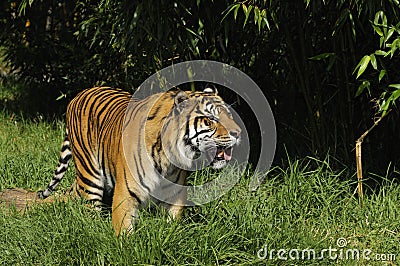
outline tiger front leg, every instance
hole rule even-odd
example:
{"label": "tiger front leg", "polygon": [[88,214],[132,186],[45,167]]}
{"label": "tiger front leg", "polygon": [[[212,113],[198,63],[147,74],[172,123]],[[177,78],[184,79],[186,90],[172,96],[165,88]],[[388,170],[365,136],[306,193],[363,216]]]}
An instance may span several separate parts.
{"label": "tiger front leg", "polygon": [[182,188],[170,201],[172,203],[163,203],[162,206],[167,210],[169,214],[168,221],[169,221],[173,220],[171,219],[178,220],[181,218],[185,203],[186,203],[187,199],[187,193],[186,188]]}
{"label": "tiger front leg", "polygon": [[131,191],[125,186],[117,183],[115,188],[112,205],[112,221],[116,236],[118,236],[122,233],[123,234],[128,234],[132,233],[134,220],[138,218],[138,208],[140,204],[140,200],[134,191]]}

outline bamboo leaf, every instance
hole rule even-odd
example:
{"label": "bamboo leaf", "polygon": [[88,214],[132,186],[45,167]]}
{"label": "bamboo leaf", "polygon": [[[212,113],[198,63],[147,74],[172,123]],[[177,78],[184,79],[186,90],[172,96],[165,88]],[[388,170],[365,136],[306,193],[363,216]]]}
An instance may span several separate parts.
{"label": "bamboo leaf", "polygon": [[255,7],[254,10],[254,21],[256,25],[258,21],[260,16],[260,11],[258,7]]}
{"label": "bamboo leaf", "polygon": [[199,34],[195,32],[191,29],[187,27],[184,27],[185,29],[186,30],[193,35],[201,40],[202,39],[200,35]]}
{"label": "bamboo leaf", "polygon": [[387,54],[387,52],[381,50],[377,50],[373,53],[376,55],[382,56],[386,56]]}
{"label": "bamboo leaf", "polygon": [[[399,85],[398,89],[396,91],[392,92],[392,94],[390,98],[391,98],[391,102],[394,103],[400,96],[400,84],[392,84],[395,85]],[[390,88],[390,85],[389,86]]]}
{"label": "bamboo leaf", "polygon": [[363,74],[367,67],[371,59],[369,55],[365,55],[360,61],[358,65],[356,67],[353,73],[358,69],[357,75],[356,78],[357,78],[361,75]]}
{"label": "bamboo leaf", "polygon": [[367,80],[363,80],[363,81],[358,88],[356,93],[355,97],[357,97],[363,93],[366,88],[368,92],[370,95],[370,82]]}
{"label": "bamboo leaf", "polygon": [[237,15],[237,11],[240,6],[240,3],[236,3],[238,4],[234,4],[229,7],[228,6],[228,10],[227,8],[223,13],[225,13],[221,21],[224,21],[227,16],[233,11],[234,13],[234,19],[236,20]]}
{"label": "bamboo leaf", "polygon": [[337,20],[334,27],[334,32],[333,30],[332,36],[335,36],[337,32],[339,32],[349,16],[350,11],[347,8],[343,10],[340,16]]}
{"label": "bamboo leaf", "polygon": [[386,74],[386,70],[381,70],[379,76],[379,83],[382,79]]}
{"label": "bamboo leaf", "polygon": [[67,95],[61,92],[60,91],[61,95],[55,99],[57,100],[55,101],[58,101],[64,98],[66,98]]}
{"label": "bamboo leaf", "polygon": [[229,37],[228,39],[229,33],[229,23],[224,23],[224,27],[225,41],[225,47],[229,46],[228,45]]}
{"label": "bamboo leaf", "polygon": [[254,10],[254,17],[255,23],[258,27],[258,31],[260,32],[261,31],[262,21],[262,11],[257,7],[255,7]]}
{"label": "bamboo leaf", "polygon": [[244,28],[248,20],[250,13],[253,8],[253,6],[251,5],[248,7],[247,7],[243,4],[242,3],[243,10],[245,14],[245,20],[243,25],[243,29]]}
{"label": "bamboo leaf", "polygon": [[390,38],[393,34],[395,30],[395,28],[390,28],[392,29],[388,29],[390,30],[388,31],[386,36],[385,37],[384,42],[386,43]]}
{"label": "bamboo leaf", "polygon": [[372,25],[372,26],[377,34],[382,37],[383,36],[383,32],[380,27],[376,26],[377,25]]}
{"label": "bamboo leaf", "polygon": [[239,8],[240,8],[240,4],[237,4],[234,10],[234,19],[236,20]]}
{"label": "bamboo leaf", "polygon": [[266,11],[267,10],[263,9],[260,14],[259,21],[258,20],[259,26],[260,27],[264,28],[265,25],[267,25],[269,30],[269,25],[270,24],[265,23],[264,19],[266,19],[267,18]]}
{"label": "bamboo leaf", "polygon": [[328,61],[329,59],[329,62],[327,68],[326,68],[328,72],[332,69],[333,66],[336,61],[336,55],[332,55],[334,56],[329,57]]}
{"label": "bamboo leaf", "polygon": [[400,84],[390,84],[389,87],[392,88],[396,88],[394,89],[400,90]]}
{"label": "bamboo leaf", "polygon": [[263,17],[263,21],[266,25],[269,30],[270,30],[270,25],[268,19],[265,17]]}
{"label": "bamboo leaf", "polygon": [[390,102],[391,101],[383,100],[380,106],[379,112],[383,113],[381,114],[384,115],[385,115],[389,107],[390,103]]}
{"label": "bamboo leaf", "polygon": [[384,116],[387,112],[390,106],[395,103],[395,102],[400,96],[400,84],[390,84],[389,87],[394,87],[398,89],[394,91],[393,91],[390,96],[386,99],[383,97],[385,97],[385,93],[384,92],[381,96],[381,98],[383,98],[382,102],[380,105],[380,113],[381,111]]}
{"label": "bamboo leaf", "polygon": [[387,19],[383,11],[379,11],[375,14],[374,23],[375,25],[379,25],[380,24],[384,26],[387,26]]}
{"label": "bamboo leaf", "polygon": [[315,60],[317,61],[329,58],[330,57],[335,56],[335,53],[324,53],[308,58],[311,60]]}
{"label": "bamboo leaf", "polygon": [[245,14],[247,13],[247,6],[244,4],[242,4],[242,8]]}
{"label": "bamboo leaf", "polygon": [[372,54],[370,55],[371,63],[372,65],[375,70],[377,70],[377,62],[376,58],[374,54]]}
{"label": "bamboo leaf", "polygon": [[352,36],[355,42],[356,39],[356,32],[355,23],[352,15],[350,11],[349,12],[349,18],[351,26],[352,34]]}
{"label": "bamboo leaf", "polygon": [[393,42],[390,46],[391,49],[390,50],[391,57],[393,57],[393,56],[397,50],[400,46],[400,38],[397,38],[397,39],[393,41]]}
{"label": "bamboo leaf", "polygon": [[142,9],[142,4],[138,4],[135,11],[133,15],[132,22],[132,24],[135,28],[136,26],[136,25],[140,17]]}

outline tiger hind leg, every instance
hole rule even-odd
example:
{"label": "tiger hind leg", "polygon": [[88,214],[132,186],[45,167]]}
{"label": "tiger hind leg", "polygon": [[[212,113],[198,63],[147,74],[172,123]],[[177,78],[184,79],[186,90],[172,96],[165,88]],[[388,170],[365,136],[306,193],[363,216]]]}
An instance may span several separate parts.
{"label": "tiger hind leg", "polygon": [[59,184],[63,178],[68,168],[69,164],[70,161],[72,157],[72,153],[68,136],[68,132],[67,131],[62,145],[58,164],[52,179],[44,191],[38,191],[38,195],[37,193],[38,198],[44,199],[50,196],[50,195],[56,188]]}
{"label": "tiger hind leg", "polygon": [[110,208],[109,204],[104,203],[103,196],[103,190],[99,188],[97,188],[95,193],[91,192],[90,189],[85,189],[85,187],[81,186],[79,180],[82,180],[82,176],[80,172],[78,172],[79,167],[79,162],[77,162],[77,167],[78,169],[76,169],[77,173],[75,180],[72,185],[67,191],[66,194],[72,199],[83,199],[85,202],[85,206],[92,208],[97,211],[106,211]]}

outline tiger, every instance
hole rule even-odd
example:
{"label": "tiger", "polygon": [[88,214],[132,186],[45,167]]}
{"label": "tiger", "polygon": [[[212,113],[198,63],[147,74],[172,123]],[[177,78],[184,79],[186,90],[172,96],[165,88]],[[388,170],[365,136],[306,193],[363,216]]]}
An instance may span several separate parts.
{"label": "tiger", "polygon": [[[221,170],[232,158],[233,146],[239,144],[241,128],[234,120],[230,108],[219,95],[216,87],[206,86],[203,91],[192,91],[172,90],[151,95],[141,100],[134,99],[131,94],[120,89],[105,87],[94,87],[81,92],[67,105],[65,136],[60,153],[58,165],[51,180],[45,189],[37,192],[40,199],[48,198],[62,180],[72,158],[75,165],[75,179],[69,191],[74,196],[82,198],[98,206],[110,206],[112,224],[117,236],[123,232],[128,233],[132,231],[133,225],[138,216],[138,209],[151,201],[165,208],[171,219],[179,219],[187,201],[186,178],[195,165],[198,158],[203,154],[209,159],[209,167]],[[176,184],[178,188],[170,189],[171,184]],[[161,199],[153,195],[162,195]]]}

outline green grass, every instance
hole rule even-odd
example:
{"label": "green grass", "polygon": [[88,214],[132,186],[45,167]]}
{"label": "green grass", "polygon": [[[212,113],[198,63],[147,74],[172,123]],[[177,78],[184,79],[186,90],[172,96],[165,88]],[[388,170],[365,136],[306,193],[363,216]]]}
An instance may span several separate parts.
{"label": "green grass", "polygon": [[[224,196],[206,205],[186,208],[182,221],[169,223],[162,212],[151,213],[145,209],[140,212],[141,217],[131,236],[116,238],[112,229],[110,216],[99,213],[78,201],[35,206],[24,214],[0,210],[0,265],[236,265],[396,265],[400,259],[400,186],[394,182],[384,181],[380,189],[365,196],[363,208],[352,195],[355,185],[344,171],[340,172],[332,170],[329,166],[329,157],[324,161],[307,158],[288,162],[289,167],[284,169],[276,168],[270,172],[265,183],[255,192],[248,191],[249,178],[245,176]],[[47,122],[40,118],[27,121],[4,112],[0,116],[0,188],[22,187],[32,190],[43,189],[49,180],[57,163],[59,150],[63,136],[64,125],[61,121]],[[348,243],[344,249],[372,250],[371,260],[330,260],[327,254],[323,260],[278,260],[275,252],[274,259],[257,259],[257,252],[267,244],[268,250],[314,249],[319,252],[330,247],[337,248],[336,240],[344,237]],[[397,254],[396,260],[384,263],[375,260],[376,253]],[[195,174],[191,179],[200,182],[209,178],[206,170]],[[73,179],[73,172],[71,168],[60,189],[68,188]]]}
{"label": "green grass", "polygon": [[[51,177],[57,164],[59,152],[64,135],[64,124],[59,121],[50,123],[44,122],[41,117],[27,121],[13,114],[8,114],[4,112],[0,112],[0,174],[1,180],[0,185],[0,189],[12,187],[22,187],[36,190],[44,185]],[[69,171],[67,178],[71,179],[73,175],[73,171]]]}

